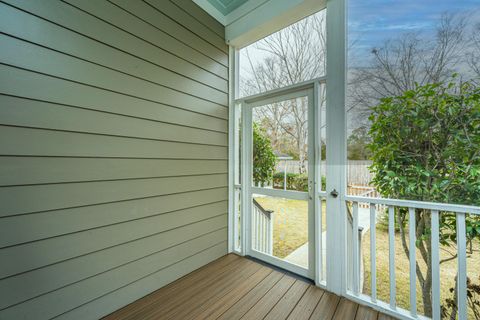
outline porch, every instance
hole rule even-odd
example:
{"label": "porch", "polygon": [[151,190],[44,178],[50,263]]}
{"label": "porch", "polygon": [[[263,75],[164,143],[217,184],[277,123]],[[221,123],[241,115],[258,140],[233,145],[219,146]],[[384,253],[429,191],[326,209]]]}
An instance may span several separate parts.
{"label": "porch", "polygon": [[144,297],[105,317],[104,320],[131,319],[271,319],[279,320],[283,319],[298,320],[317,319],[328,320],[332,319],[379,320],[388,320],[393,318],[323,290],[301,278],[264,264],[233,254],[228,254],[160,289]]}
{"label": "porch", "polygon": [[[480,193],[478,152],[460,157],[471,174],[458,173],[470,178],[469,188],[462,179],[459,190],[472,192],[453,205],[461,191],[448,199],[398,200],[418,198],[409,195],[391,199],[371,186],[368,155],[353,163],[348,161],[347,70],[347,0],[41,0],[2,0],[0,4],[0,320],[7,319],[280,319],[334,319],[389,320],[393,316],[405,320],[441,320],[446,302],[453,317],[471,319],[470,280],[479,278],[480,244]],[[295,43],[302,59],[305,46],[313,43],[311,59],[296,66],[316,66],[297,78],[270,84],[241,90],[242,50],[297,23],[309,20],[304,29],[298,27],[290,40],[302,34],[318,34]],[[256,134],[268,149],[280,148],[267,159],[267,177],[259,183],[253,153]],[[278,61],[265,56],[257,50],[256,57],[273,67],[267,74],[287,69]],[[264,133],[277,110],[282,116],[275,121],[279,134],[273,139]],[[478,133],[472,143],[460,147],[476,151],[480,142]],[[275,161],[292,159],[298,170],[285,163],[277,167]],[[365,143],[353,141],[351,145],[363,150]],[[419,290],[424,273],[430,281]],[[315,21],[318,33],[306,28]],[[383,222],[383,230],[377,230],[377,221]],[[448,239],[450,253],[443,250]]]}

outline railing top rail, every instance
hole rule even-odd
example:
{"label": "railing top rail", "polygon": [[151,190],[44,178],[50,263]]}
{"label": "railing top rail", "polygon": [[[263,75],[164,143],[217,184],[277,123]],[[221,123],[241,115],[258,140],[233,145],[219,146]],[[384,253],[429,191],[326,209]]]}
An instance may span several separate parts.
{"label": "railing top rail", "polygon": [[384,205],[388,205],[400,207],[404,207],[422,209],[442,211],[471,214],[480,215],[480,207],[476,206],[472,206],[455,204],[450,204],[429,202],[406,200],[395,199],[381,198],[374,198],[358,196],[345,196],[345,200],[348,201],[364,203],[371,203]]}
{"label": "railing top rail", "polygon": [[254,206],[258,208],[262,213],[263,214],[269,217],[270,217],[270,215],[275,211],[271,210],[267,210],[260,204],[254,199],[253,198],[253,202]]}

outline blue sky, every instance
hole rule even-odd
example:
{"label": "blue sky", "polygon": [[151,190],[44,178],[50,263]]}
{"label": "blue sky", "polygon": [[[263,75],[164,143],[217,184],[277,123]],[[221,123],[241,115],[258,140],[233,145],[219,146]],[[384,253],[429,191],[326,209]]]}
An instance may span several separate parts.
{"label": "blue sky", "polygon": [[480,22],[480,0],[366,0],[349,0],[349,10],[348,14],[349,30],[349,38],[350,42],[354,41],[359,54],[362,57],[369,52],[373,47],[381,45],[387,39],[394,38],[400,34],[407,32],[420,32],[427,37],[433,37],[436,23],[444,12],[468,13],[473,22]]}

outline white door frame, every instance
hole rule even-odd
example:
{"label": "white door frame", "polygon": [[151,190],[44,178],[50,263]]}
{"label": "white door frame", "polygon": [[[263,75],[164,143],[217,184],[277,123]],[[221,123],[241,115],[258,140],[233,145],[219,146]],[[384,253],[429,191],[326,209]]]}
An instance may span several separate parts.
{"label": "white door frame", "polygon": [[[245,254],[262,260],[311,279],[315,279],[315,203],[314,199],[315,169],[315,150],[314,146],[316,142],[314,134],[315,123],[314,110],[314,83],[310,82],[301,86],[289,87],[253,96],[242,100],[242,104],[243,126],[242,130],[243,152],[242,170],[243,174],[242,186],[244,191],[242,201],[243,207],[242,216],[245,217],[243,227],[246,231],[246,235],[247,240],[245,250]],[[252,186],[252,152],[253,148],[252,129],[252,114],[253,108],[270,104],[281,101],[298,98],[301,97],[308,97],[308,113],[307,117],[308,125],[308,157],[309,161],[308,166],[308,178],[309,192],[304,192],[261,188]],[[308,240],[309,246],[308,269],[288,262],[282,259],[263,253],[252,248],[251,237],[251,231],[253,227],[253,222],[251,221],[252,195],[257,194],[308,201]]]}

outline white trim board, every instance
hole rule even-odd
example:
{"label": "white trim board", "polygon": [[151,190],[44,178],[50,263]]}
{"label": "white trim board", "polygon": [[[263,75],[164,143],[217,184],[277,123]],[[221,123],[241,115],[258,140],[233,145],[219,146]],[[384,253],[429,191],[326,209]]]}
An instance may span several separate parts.
{"label": "white trim board", "polygon": [[225,16],[206,0],[192,0],[199,6],[225,26],[225,39],[228,44],[236,47],[237,49],[248,45],[285,27],[300,20],[305,17],[326,8],[326,0],[250,0]]}
{"label": "white trim board", "polygon": [[[195,3],[208,13],[219,22],[225,26],[230,24],[247,14],[254,10],[258,7],[266,2],[271,0],[250,0],[240,6],[227,15],[225,15],[216,8],[207,0],[191,0]],[[281,0],[279,1],[285,1]]]}

